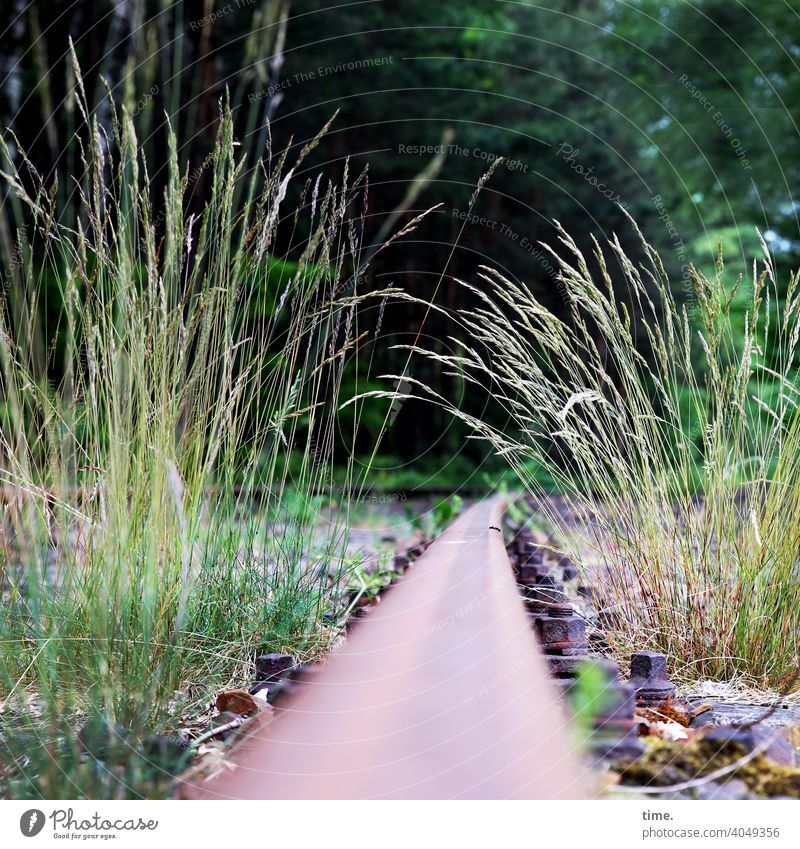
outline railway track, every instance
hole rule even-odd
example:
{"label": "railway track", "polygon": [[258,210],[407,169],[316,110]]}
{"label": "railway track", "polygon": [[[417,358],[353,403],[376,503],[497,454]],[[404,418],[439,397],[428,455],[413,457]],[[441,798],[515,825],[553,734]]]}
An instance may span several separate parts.
{"label": "railway track", "polygon": [[538,645],[506,551],[502,532],[503,500],[497,497],[471,506],[418,558],[376,608],[355,625],[343,648],[278,704],[277,714],[264,721],[255,718],[245,739],[234,748],[226,765],[213,777],[184,779],[178,793],[183,798],[333,799],[580,798],[584,795],[581,766],[567,727],[565,710]]}

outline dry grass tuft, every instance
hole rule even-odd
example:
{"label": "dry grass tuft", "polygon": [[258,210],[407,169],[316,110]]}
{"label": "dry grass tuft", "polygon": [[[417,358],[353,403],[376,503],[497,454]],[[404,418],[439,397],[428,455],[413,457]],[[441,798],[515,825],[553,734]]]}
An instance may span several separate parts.
{"label": "dry grass tuft", "polygon": [[[593,258],[586,258],[571,237],[559,227],[558,285],[568,299],[569,317],[563,320],[536,300],[529,290],[482,266],[478,284],[461,283],[478,304],[455,315],[465,333],[451,342],[461,353],[453,355],[417,350],[465,381],[491,387],[495,404],[508,414],[511,425],[502,429],[472,417],[418,383],[421,393],[470,425],[476,438],[488,441],[515,469],[531,494],[548,504],[536,477],[540,466],[555,480],[567,509],[554,510],[550,519],[569,538],[573,519],[584,525],[585,564],[593,563],[602,605],[620,653],[641,647],[662,650],[694,677],[737,678],[759,687],[790,687],[798,664],[800,513],[800,418],[797,414],[798,275],[791,275],[785,294],[779,291],[771,258],[763,242],[763,260],[754,264],[743,336],[736,328],[731,303],[743,281],[726,282],[721,255],[712,279],[692,268],[695,310],[677,302],[658,254],[642,237],[644,263],[634,264],[615,237],[605,250],[595,241]],[[633,313],[616,294],[627,289]],[[613,281],[609,253],[620,279]]]}

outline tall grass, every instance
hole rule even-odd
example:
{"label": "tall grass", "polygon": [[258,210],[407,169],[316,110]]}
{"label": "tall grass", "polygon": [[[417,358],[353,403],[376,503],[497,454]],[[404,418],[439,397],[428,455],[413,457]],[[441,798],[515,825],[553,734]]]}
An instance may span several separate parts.
{"label": "tall grass", "polygon": [[[797,414],[798,275],[793,275],[781,293],[766,245],[760,263],[754,263],[743,337],[732,312],[734,294],[745,282],[727,280],[721,256],[712,278],[692,269],[693,301],[679,304],[659,256],[642,238],[644,262],[636,265],[614,238],[605,252],[596,241],[593,257],[587,259],[567,233],[559,228],[558,286],[569,308],[564,320],[538,302],[529,290],[482,266],[479,283],[462,285],[477,306],[460,311],[462,352],[453,356],[424,352],[467,381],[489,387],[494,401],[509,414],[510,427],[500,428],[469,416],[442,396],[427,395],[470,424],[476,438],[487,440],[516,470],[529,491],[538,496],[593,580],[616,650],[651,647],[668,653],[674,666],[691,677],[743,678],[762,687],[790,685],[798,665],[800,513],[800,419]],[[537,482],[542,468],[556,481],[569,509],[556,509]],[[627,289],[631,311],[617,293]]]}
{"label": "tall grass", "polygon": [[[119,797],[163,794],[182,759],[153,733],[175,731],[225,684],[246,682],[258,651],[290,650],[299,657],[316,655],[333,635],[321,620],[338,593],[346,563],[347,505],[320,526],[313,494],[331,485],[337,402],[345,356],[357,348],[365,174],[352,179],[345,168],[342,184],[305,183],[297,210],[283,210],[288,188],[316,138],[289,164],[287,155],[250,163],[238,151],[230,110],[221,106],[217,142],[205,165],[211,176],[212,192],[199,217],[185,213],[188,174],[180,172],[177,140],[171,133],[165,161],[169,176],[162,202],[153,204],[148,164],[127,109],[114,118],[113,139],[90,117],[91,141],[82,155],[86,174],[73,216],[58,219],[55,193],[26,160],[17,168],[3,143],[4,177],[29,223],[19,271],[23,285],[10,292],[0,311],[0,480],[3,510],[0,555],[0,793],[18,797]],[[294,271],[277,291],[270,272],[279,226],[309,233]],[[59,290],[55,324],[43,293],[54,278]],[[340,481],[340,491],[356,491],[357,481]]]}

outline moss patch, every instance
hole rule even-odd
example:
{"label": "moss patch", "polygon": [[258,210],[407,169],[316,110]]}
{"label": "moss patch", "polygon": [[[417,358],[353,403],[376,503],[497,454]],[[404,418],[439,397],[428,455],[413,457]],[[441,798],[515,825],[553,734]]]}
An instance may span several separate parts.
{"label": "moss patch", "polygon": [[[729,767],[746,756],[747,752],[743,746],[733,740],[723,743],[698,738],[688,743],[676,743],[652,738],[647,741],[648,749],[639,759],[625,768],[621,775],[621,783],[628,785],[649,786],[666,786],[705,776],[725,767]],[[779,765],[760,753],[745,763],[735,767],[724,778],[738,778],[744,781],[752,793],[766,797],[780,796],[800,799],[800,769]]]}

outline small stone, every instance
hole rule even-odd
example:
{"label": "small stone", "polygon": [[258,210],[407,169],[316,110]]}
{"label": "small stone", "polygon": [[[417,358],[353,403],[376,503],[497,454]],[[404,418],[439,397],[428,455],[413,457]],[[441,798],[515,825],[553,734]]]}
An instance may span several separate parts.
{"label": "small stone", "polygon": [[268,698],[269,694],[268,685],[262,685],[263,689],[256,689],[254,693],[251,689],[251,694],[258,704],[261,709],[262,709],[268,705]]}

